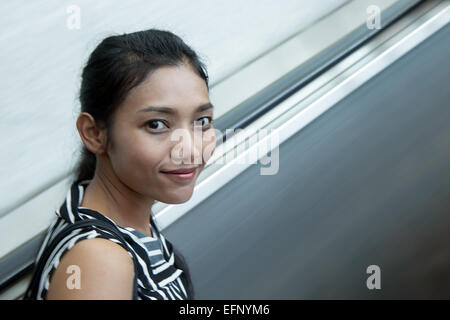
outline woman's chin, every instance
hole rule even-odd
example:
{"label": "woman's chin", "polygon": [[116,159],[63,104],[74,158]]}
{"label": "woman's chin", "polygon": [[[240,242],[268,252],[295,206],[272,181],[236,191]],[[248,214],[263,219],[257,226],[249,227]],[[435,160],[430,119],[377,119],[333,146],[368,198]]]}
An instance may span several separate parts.
{"label": "woman's chin", "polygon": [[192,196],[192,191],[190,192],[189,192],[180,193],[172,195],[168,195],[164,196],[161,200],[158,201],[168,204],[179,204],[187,202]]}

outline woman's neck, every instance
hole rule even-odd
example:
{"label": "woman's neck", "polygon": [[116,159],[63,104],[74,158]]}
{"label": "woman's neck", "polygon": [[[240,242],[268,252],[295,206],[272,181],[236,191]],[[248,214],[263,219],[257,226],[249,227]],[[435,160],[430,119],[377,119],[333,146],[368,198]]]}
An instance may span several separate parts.
{"label": "woman's neck", "polygon": [[112,178],[104,174],[98,173],[96,170],[96,173],[86,189],[80,206],[91,209],[100,213],[114,221],[118,225],[124,227],[130,227],[139,231],[151,237],[153,236],[149,225],[150,221],[151,207],[155,201],[143,197],[114,177]]}

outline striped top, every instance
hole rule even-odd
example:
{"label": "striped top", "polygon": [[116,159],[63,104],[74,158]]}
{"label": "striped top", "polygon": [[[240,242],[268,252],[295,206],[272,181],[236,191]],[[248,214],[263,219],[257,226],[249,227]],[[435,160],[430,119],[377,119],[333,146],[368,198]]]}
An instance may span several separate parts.
{"label": "striped top", "polygon": [[[132,249],[138,259],[137,272],[137,291],[139,300],[180,300],[189,299],[184,271],[176,268],[174,262],[174,256],[172,244],[160,233],[151,216],[149,224],[152,232],[152,238],[130,227],[119,226],[110,219],[96,211],[80,206],[85,189],[91,180],[85,180],[78,183],[74,182],[68,192],[65,201],[56,212],[56,217],[49,227],[46,235],[36,258],[36,263],[40,258],[47,244],[67,225],[76,221],[90,219],[109,220],[115,224],[129,245],[128,251]],[[115,238],[106,230],[96,226],[94,228],[74,230],[57,245],[51,254],[40,277],[38,293],[34,299],[41,300],[46,298],[50,277],[56,269],[63,255],[78,242],[85,239],[102,238],[110,240],[123,246],[119,240]],[[128,252],[132,258],[132,253]]]}

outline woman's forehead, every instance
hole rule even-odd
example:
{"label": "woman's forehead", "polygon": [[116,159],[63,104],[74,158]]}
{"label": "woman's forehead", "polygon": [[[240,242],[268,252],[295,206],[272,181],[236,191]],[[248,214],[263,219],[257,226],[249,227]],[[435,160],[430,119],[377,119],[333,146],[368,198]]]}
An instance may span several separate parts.
{"label": "woman's forehead", "polygon": [[159,68],[151,72],[147,77],[137,88],[137,90],[145,94],[146,93],[150,94],[156,98],[169,98],[179,96],[188,96],[194,93],[197,94],[208,94],[206,83],[192,68],[184,65],[179,66],[167,66]]}
{"label": "woman's forehead", "polygon": [[140,84],[131,90],[125,99],[124,104],[129,111],[134,113],[138,112],[142,109],[152,106],[174,109],[173,116],[177,113],[194,112],[201,106],[210,103],[208,89],[204,80],[194,72],[191,68],[183,66],[175,67],[170,67],[162,67],[155,70]]}

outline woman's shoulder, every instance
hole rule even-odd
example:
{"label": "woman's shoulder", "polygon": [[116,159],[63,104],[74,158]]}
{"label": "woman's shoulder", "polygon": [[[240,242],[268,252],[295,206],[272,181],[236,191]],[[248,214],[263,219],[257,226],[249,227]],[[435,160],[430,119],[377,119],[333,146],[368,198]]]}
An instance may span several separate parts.
{"label": "woman's shoulder", "polygon": [[[53,249],[51,256],[52,258],[59,257],[59,261],[70,250],[77,253],[86,254],[98,252],[100,254],[103,252],[114,255],[119,255],[133,258],[133,256],[130,251],[130,244],[123,238],[118,237],[116,232],[110,232],[115,227],[111,226],[106,227],[105,224],[97,224],[98,219],[93,218],[83,220],[83,226],[79,227],[66,221],[58,222],[54,225],[58,226],[49,230],[48,240],[45,246],[52,245]],[[50,241],[57,242],[51,244]]]}
{"label": "woman's shoulder", "polygon": [[[58,253],[63,254],[82,241],[84,241],[82,248],[87,245],[85,240],[96,239],[98,240],[88,242],[95,248],[104,246],[110,250],[115,250],[119,252],[128,252],[129,246],[125,245],[122,240],[117,237],[115,233],[111,232],[111,227],[106,228],[104,223],[99,225],[100,224],[94,223],[99,220],[94,218],[83,220],[83,225],[78,226],[58,217],[55,222],[49,227],[46,237],[42,245],[40,256],[45,248],[51,246],[53,249],[49,257],[57,257]],[[131,253],[128,254],[132,257]]]}
{"label": "woman's shoulder", "polygon": [[[76,273],[77,270],[88,276],[93,274],[102,275],[108,274],[118,278],[129,276],[130,270],[133,275],[133,255],[129,252],[129,248],[106,229],[98,226],[85,226],[81,228],[76,228],[69,232],[65,231],[72,224],[62,219],[58,218],[49,228],[41,249],[37,259],[45,259],[45,266],[40,275],[41,279],[38,294],[41,298],[45,299],[54,275],[58,278],[57,282],[68,279],[70,272]],[[46,252],[44,257],[43,252],[51,243],[53,249]],[[126,272],[123,274],[117,274],[117,272]],[[100,276],[96,279],[102,279]]]}
{"label": "woman's shoulder", "polygon": [[101,259],[105,263],[109,262],[111,258],[120,258],[120,260],[131,261],[132,257],[128,250],[126,250],[120,241],[112,237],[90,230],[92,231],[81,231],[78,235],[73,237],[72,241],[69,240],[70,244],[64,248],[60,248],[64,250],[61,253],[60,261],[70,253],[70,255],[74,260],[78,260],[82,262],[87,259],[94,261]]}
{"label": "woman's shoulder", "polygon": [[133,261],[128,252],[118,244],[101,237],[87,238],[77,242],[74,246],[67,250],[57,266],[49,280],[49,286],[47,290],[47,299],[88,299],[92,298],[97,299],[123,299],[132,298],[134,268]]}

